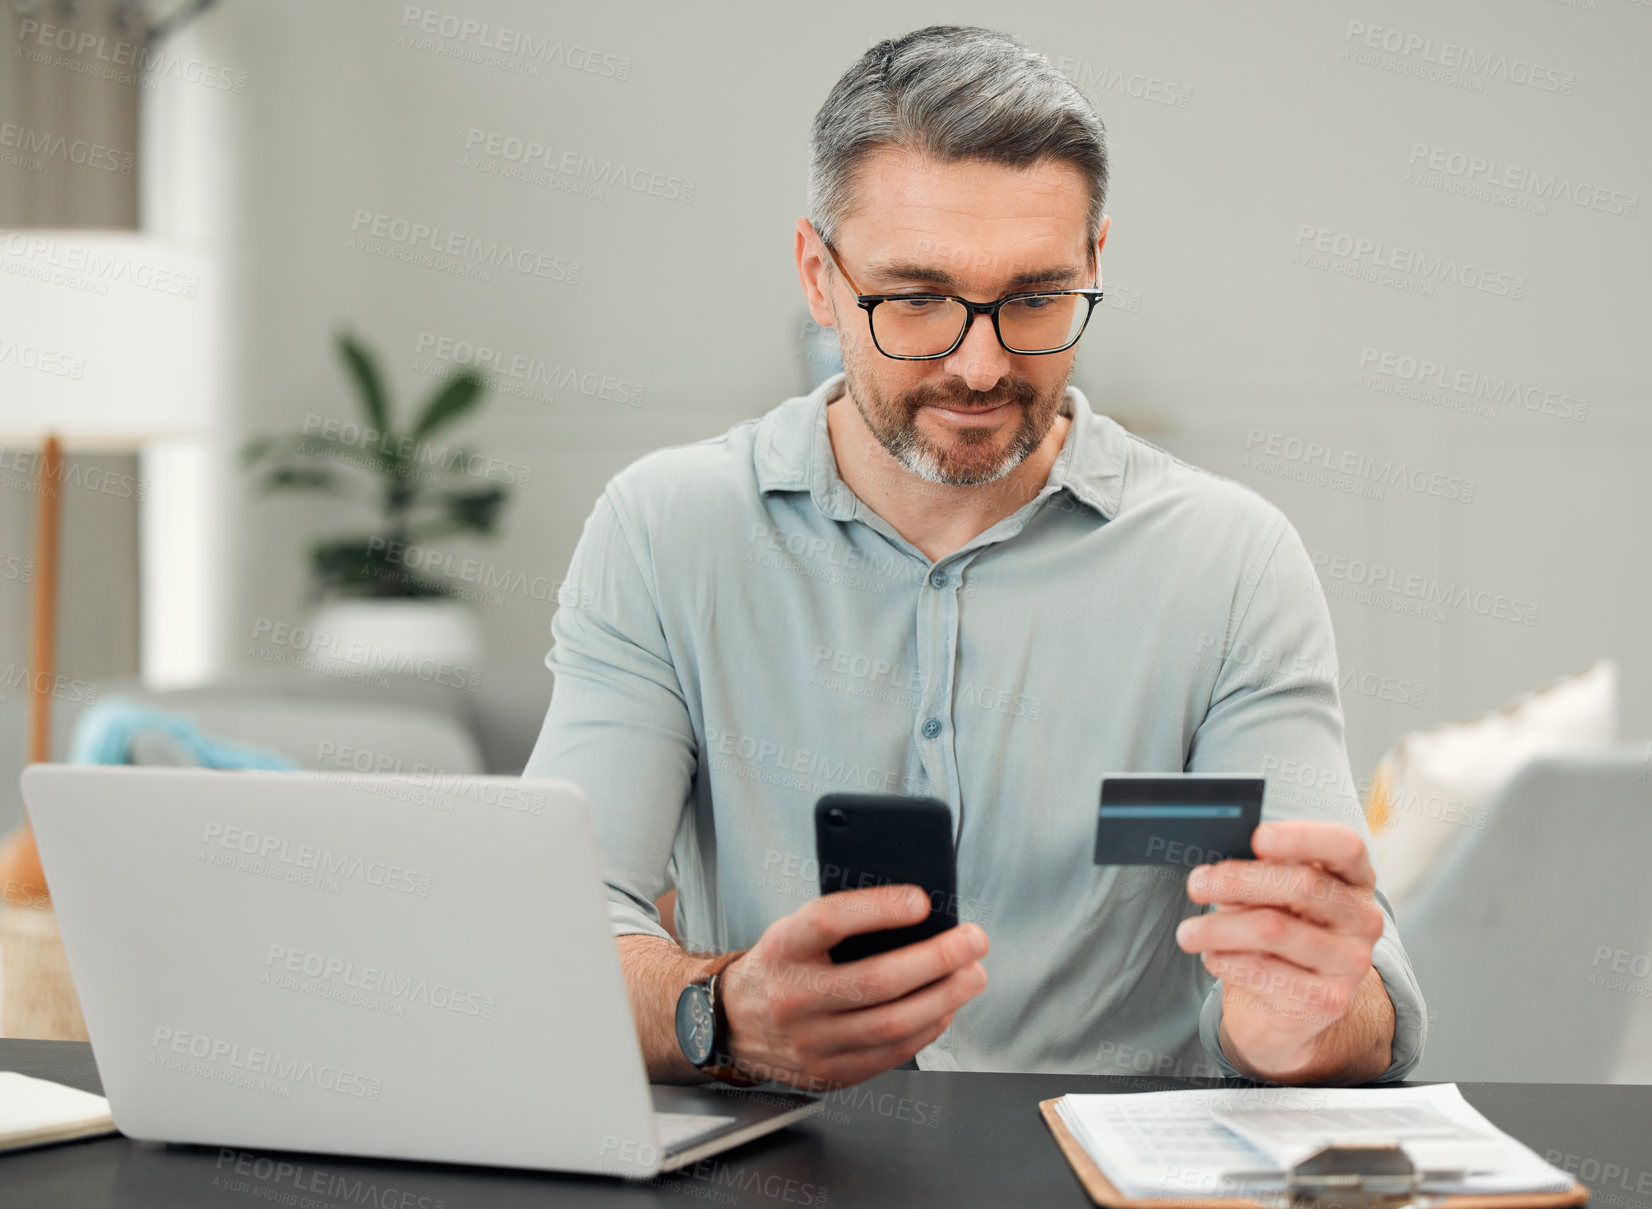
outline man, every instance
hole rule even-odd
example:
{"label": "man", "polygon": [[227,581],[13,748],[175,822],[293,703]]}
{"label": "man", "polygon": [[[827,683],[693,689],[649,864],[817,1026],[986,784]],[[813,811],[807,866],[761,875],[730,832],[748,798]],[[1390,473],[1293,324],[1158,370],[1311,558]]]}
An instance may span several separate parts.
{"label": "man", "polygon": [[[605,854],[613,925],[651,1078],[839,1087],[915,1059],[922,1068],[1244,1075],[1288,1084],[1402,1079],[1421,1056],[1425,1008],[1373,870],[1345,753],[1328,614],[1303,543],[1279,511],[1245,488],[1186,466],[1096,414],[1067,380],[1098,286],[1108,168],[1103,127],[1086,100],[1043,56],[1000,32],[937,26],[876,46],[838,82],[812,127],[809,218],[798,222],[794,256],[812,315],[838,331],[846,373],[714,439],[651,453],[613,478],[587,521],[553,619],[555,693],[527,774],[570,777],[590,793]],[[817,897],[811,810],[819,794],[845,790],[935,795],[952,808],[962,925],[916,945],[835,967],[826,952],[847,935],[921,920],[923,894],[894,886]],[[1099,781],[1110,772],[1261,771],[1308,769],[1313,792],[1271,785],[1252,860],[1177,872],[1091,862]],[[715,1015],[714,1045],[698,1048],[677,1029],[678,1006]],[[720,339],[739,347],[748,316],[716,315]],[[674,883],[679,947],[654,905]]]}

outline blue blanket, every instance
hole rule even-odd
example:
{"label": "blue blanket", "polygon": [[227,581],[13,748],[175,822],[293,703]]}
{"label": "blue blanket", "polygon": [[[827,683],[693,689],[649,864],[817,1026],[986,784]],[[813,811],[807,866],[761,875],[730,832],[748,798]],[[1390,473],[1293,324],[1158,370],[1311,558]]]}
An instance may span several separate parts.
{"label": "blue blanket", "polygon": [[217,769],[291,770],[299,766],[275,751],[214,738],[202,733],[188,715],[163,711],[124,698],[110,698],[92,705],[78,717],[71,739],[68,762],[82,764],[126,764],[133,737],[144,731],[160,731],[186,751],[199,766]]}

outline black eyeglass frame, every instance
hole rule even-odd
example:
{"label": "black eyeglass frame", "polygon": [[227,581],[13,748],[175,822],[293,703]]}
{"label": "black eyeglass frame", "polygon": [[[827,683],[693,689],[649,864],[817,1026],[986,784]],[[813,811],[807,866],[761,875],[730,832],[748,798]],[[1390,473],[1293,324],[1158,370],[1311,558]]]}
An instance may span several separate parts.
{"label": "black eyeglass frame", "polygon": [[[822,238],[822,245],[853,292],[857,305],[867,312],[869,332],[878,351],[887,358],[912,361],[935,360],[950,356],[964,342],[977,315],[990,314],[998,343],[1007,351],[1015,355],[1048,355],[1063,352],[1075,346],[1086,330],[1095,307],[1104,298],[1101,288],[1016,292],[989,303],[977,303],[955,295],[915,293],[862,294],[858,286],[842,265],[835,250]],[[966,308],[965,321],[954,343],[943,352],[924,355],[907,355],[888,353],[877,339],[872,312],[879,303],[895,300],[954,301]],[[1026,298],[1077,295],[1088,299],[1089,306],[1079,330],[1069,342],[1057,348],[1038,350],[1021,350],[1008,345],[1002,334],[999,313],[1004,304]]]}

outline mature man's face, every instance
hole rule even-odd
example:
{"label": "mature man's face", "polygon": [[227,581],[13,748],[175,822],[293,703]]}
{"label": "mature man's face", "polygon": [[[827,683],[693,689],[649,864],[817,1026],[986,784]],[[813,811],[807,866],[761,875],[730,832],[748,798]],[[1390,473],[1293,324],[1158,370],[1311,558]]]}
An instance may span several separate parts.
{"label": "mature man's face", "polygon": [[[859,197],[838,230],[835,246],[844,268],[865,293],[946,293],[985,303],[1016,291],[1088,287],[1095,283],[1086,230],[1088,195],[1083,176],[1070,164],[1049,160],[1030,169],[1014,169],[975,160],[945,163],[886,148],[870,155],[859,168]],[[902,467],[930,482],[960,485],[990,483],[1008,474],[1042,443],[1058,413],[1077,349],[1038,357],[1010,353],[998,342],[989,317],[977,316],[961,346],[942,360],[906,361],[885,357],[873,344],[865,312],[856,306],[848,284],[834,274],[830,291],[850,395],[870,430]]]}

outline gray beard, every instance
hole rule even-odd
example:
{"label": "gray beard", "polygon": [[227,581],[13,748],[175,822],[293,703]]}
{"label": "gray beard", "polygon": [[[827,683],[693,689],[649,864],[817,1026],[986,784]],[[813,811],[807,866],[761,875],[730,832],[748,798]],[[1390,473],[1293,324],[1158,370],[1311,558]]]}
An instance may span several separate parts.
{"label": "gray beard", "polygon": [[[853,389],[849,391],[864,422],[885,450],[907,471],[932,484],[954,486],[986,485],[1005,478],[1039,447],[1053,424],[1060,405],[1050,411],[1048,422],[1039,427],[1039,400],[1031,388],[1019,382],[1007,393],[994,392],[998,402],[1008,402],[1019,405],[1023,414],[1004,456],[991,468],[949,469],[943,462],[941,450],[917,428],[916,411],[903,397],[892,407],[889,401],[876,393]],[[878,412],[903,412],[905,419],[885,424],[866,403],[871,397]],[[949,399],[924,397],[923,402],[957,401],[955,395]],[[982,443],[966,439],[963,448]],[[1065,380],[1058,389],[1064,394]],[[971,402],[986,402],[979,397]]]}

